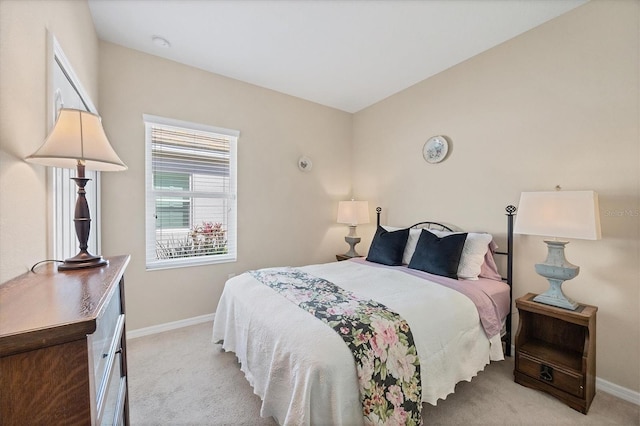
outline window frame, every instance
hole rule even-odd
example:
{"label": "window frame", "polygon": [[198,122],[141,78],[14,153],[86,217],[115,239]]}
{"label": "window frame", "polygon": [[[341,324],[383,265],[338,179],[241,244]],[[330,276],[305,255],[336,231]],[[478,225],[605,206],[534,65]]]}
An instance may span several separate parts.
{"label": "window frame", "polygon": [[[237,261],[237,147],[240,131],[147,114],[143,114],[143,120],[145,128],[145,260],[146,270],[168,269],[213,264],[227,263]],[[156,250],[156,196],[153,186],[153,172],[151,130],[153,126],[160,127],[171,127],[186,131],[203,132],[225,137],[229,139],[229,172],[230,188],[227,194],[228,206],[226,229],[226,236],[228,253],[167,259],[157,259]]]}

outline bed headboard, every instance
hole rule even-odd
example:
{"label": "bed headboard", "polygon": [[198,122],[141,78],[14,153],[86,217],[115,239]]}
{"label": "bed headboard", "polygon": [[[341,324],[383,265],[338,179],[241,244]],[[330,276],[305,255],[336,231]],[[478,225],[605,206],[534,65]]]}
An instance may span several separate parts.
{"label": "bed headboard", "polygon": [[[512,290],[513,276],[513,235],[514,217],[517,209],[514,205],[509,205],[505,208],[507,219],[507,247],[506,251],[496,251],[494,254],[507,256],[507,271],[506,276],[501,279],[509,285],[510,297],[511,302],[508,316],[506,321],[505,330],[505,335],[503,338],[505,345],[505,356],[511,356],[512,310],[512,306],[513,294]],[[426,221],[414,224],[409,228],[418,228],[435,229],[449,231],[453,231],[450,227],[436,222]],[[377,226],[380,226],[381,215],[382,207],[376,207],[377,221]]]}
{"label": "bed headboard", "polygon": [[[409,227],[415,229],[432,229],[444,231],[449,231],[453,232],[454,230],[447,226],[443,224],[436,222],[428,221],[424,221],[415,224]],[[380,226],[380,219],[382,208],[377,206],[376,210],[377,216],[377,226]]]}
{"label": "bed headboard", "polygon": [[[409,228],[418,229],[435,229],[439,231],[449,231],[453,232],[453,230],[446,225],[436,222],[431,222],[428,221],[424,222],[419,222],[415,224],[410,226]],[[380,227],[380,214],[382,211],[382,207],[376,207],[376,224]]]}
{"label": "bed headboard", "polygon": [[[507,272],[506,277],[501,278],[511,287],[512,286],[513,268],[513,235],[514,217],[517,209],[514,205],[509,205],[505,208],[507,219],[507,251],[497,251],[493,254],[503,255],[507,256]],[[436,222],[424,221],[415,224],[408,228],[419,228],[443,230],[454,232],[454,230],[443,224]],[[381,214],[382,208],[377,206],[376,211],[377,220],[376,218],[377,227],[381,225]]]}

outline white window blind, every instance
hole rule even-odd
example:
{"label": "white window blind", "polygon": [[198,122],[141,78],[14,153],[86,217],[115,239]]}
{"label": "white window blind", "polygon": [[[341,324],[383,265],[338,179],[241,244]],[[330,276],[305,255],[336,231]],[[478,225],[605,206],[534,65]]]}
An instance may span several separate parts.
{"label": "white window blind", "polygon": [[153,269],[235,261],[237,252],[236,241],[236,161],[238,131],[218,128],[148,115],[144,115],[146,135],[146,269]]}

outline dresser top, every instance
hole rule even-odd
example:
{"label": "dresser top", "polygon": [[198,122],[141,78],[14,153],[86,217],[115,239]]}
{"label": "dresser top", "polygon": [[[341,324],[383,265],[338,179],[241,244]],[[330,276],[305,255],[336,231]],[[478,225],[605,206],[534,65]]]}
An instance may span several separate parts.
{"label": "dresser top", "polygon": [[56,265],[51,263],[36,268],[34,272],[28,272],[0,285],[0,356],[27,349],[37,342],[41,345],[46,341],[55,344],[80,338],[95,331],[96,319],[101,313],[105,303],[111,296],[121,278],[130,259],[129,255],[108,257],[108,266],[67,271],[58,271]]}

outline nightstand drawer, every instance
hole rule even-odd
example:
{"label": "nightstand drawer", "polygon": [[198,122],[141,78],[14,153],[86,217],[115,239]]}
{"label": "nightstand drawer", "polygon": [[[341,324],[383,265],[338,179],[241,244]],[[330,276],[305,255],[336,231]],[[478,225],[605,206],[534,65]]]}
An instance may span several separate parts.
{"label": "nightstand drawer", "polygon": [[540,360],[522,353],[517,353],[518,370],[523,373],[541,382],[546,383],[560,390],[567,392],[580,398],[584,397],[584,377],[580,375],[557,366]]}

